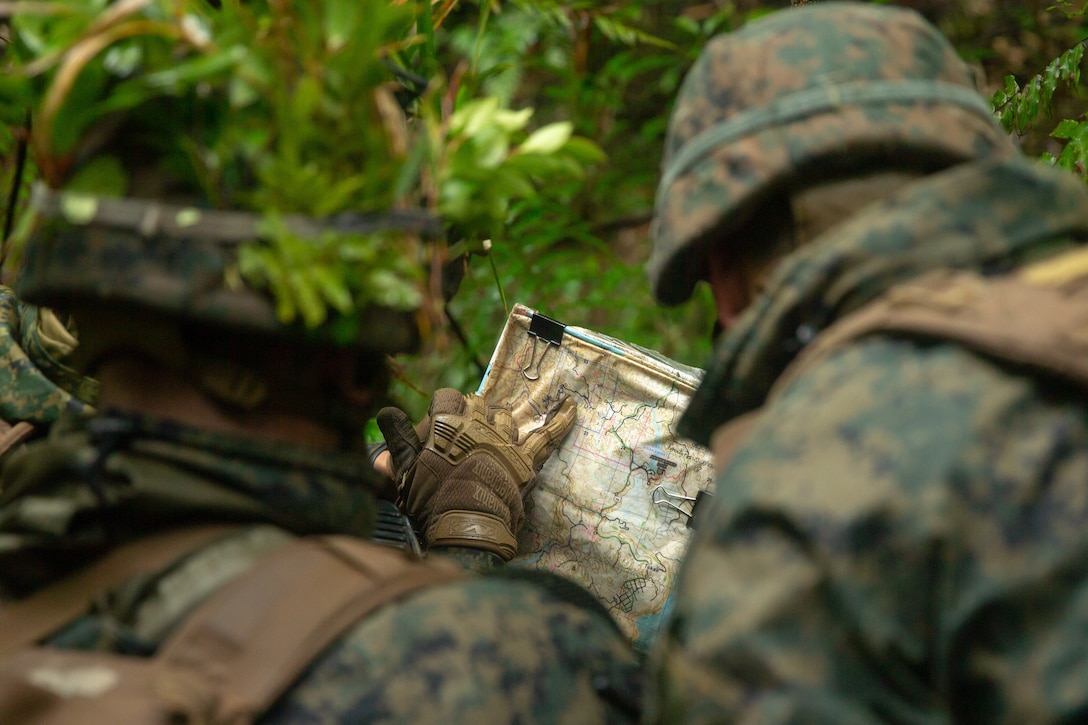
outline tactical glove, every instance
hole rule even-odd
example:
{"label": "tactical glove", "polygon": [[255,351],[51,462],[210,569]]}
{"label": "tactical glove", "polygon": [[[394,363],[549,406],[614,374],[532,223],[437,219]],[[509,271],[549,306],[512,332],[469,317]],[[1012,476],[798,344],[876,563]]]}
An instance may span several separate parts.
{"label": "tactical glove", "polygon": [[479,395],[466,396],[453,389],[441,389],[435,392],[426,418],[415,428],[404,412],[395,408],[383,408],[376,419],[389,447],[401,505],[421,526],[427,546],[462,546],[487,550],[508,561],[516,554],[517,534],[524,522],[523,496],[528,492],[538,470],[575,424],[575,404],[571,398],[564,399],[539,428],[520,438],[509,409],[489,406]]}

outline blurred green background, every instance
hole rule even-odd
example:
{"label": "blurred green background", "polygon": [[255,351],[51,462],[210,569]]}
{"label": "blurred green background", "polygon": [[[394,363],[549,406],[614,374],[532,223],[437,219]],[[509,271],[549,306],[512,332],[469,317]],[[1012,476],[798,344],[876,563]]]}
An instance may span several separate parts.
{"label": "blurred green background", "polygon": [[[613,4],[517,2],[488,6],[460,3],[440,39],[450,70],[466,63],[485,70],[479,83],[514,107],[535,106],[535,122],[571,119],[577,132],[599,142],[609,160],[581,183],[518,206],[510,218],[506,242],[493,248],[490,262],[477,257],[450,309],[466,340],[446,336],[423,355],[401,360],[403,376],[395,391],[399,403],[422,415],[431,390],[445,385],[466,391],[475,389],[506,316],[498,285],[509,303],[520,302],[563,322],[590,328],[649,347],[683,363],[702,367],[710,352],[714,314],[708,290],[702,285],[692,303],[675,309],[655,305],[641,266],[649,255],[649,223],[669,110],[683,75],[708,38],[772,10],[789,6],[790,2],[656,2],[624,0]],[[1029,155],[1059,155],[1071,145],[1067,164],[1083,175],[1083,140],[1051,137],[1060,121],[1084,122],[1085,100],[1079,92],[1080,56],[1074,53],[1069,69],[1053,63],[1065,52],[1082,47],[1088,28],[1080,4],[989,0],[891,2],[916,9],[940,27],[978,72],[984,92],[990,97],[1006,88],[1010,76],[1021,93],[1007,105],[1007,120]]]}
{"label": "blurred green background", "polygon": [[[680,81],[708,38],[791,3],[743,1],[616,0],[609,2],[435,0],[429,7],[435,29],[425,44],[404,53],[412,70],[425,79],[441,78],[445,116],[476,98],[494,98],[505,109],[533,108],[530,130],[558,121],[572,123],[574,133],[594,141],[608,156],[583,178],[554,183],[513,204],[488,257],[474,257],[458,294],[448,305],[450,324],[437,328],[422,353],[397,358],[392,401],[419,418],[436,388],[446,386],[466,391],[475,390],[513,302],[523,303],[565,323],[587,327],[648,347],[686,364],[702,366],[709,354],[714,316],[708,290],[700,289],[692,303],[670,310],[654,304],[641,267],[649,254],[649,225],[668,115]],[[1088,145],[1080,72],[1087,26],[1084,3],[1047,0],[905,0],[893,3],[914,8],[936,23],[977,70],[984,92],[993,99],[997,114],[1029,155],[1047,158],[1084,176]],[[20,162],[21,110],[7,107],[0,129],[0,198],[4,207],[5,247],[35,174],[32,164]],[[8,32],[0,19],[0,36]]]}

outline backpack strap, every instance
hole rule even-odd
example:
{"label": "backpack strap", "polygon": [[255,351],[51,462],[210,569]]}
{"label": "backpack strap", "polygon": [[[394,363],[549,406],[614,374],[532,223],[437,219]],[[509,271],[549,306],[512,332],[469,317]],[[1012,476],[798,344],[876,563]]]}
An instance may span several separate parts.
{"label": "backpack strap", "polygon": [[118,547],[90,565],[27,597],[16,601],[0,603],[0,658],[41,640],[86,612],[98,595],[119,585],[131,577],[160,570],[184,556],[236,530],[237,526],[217,525],[177,529],[137,540]]}
{"label": "backpack strap", "polygon": [[377,608],[421,588],[464,578],[469,575],[452,561],[417,559],[399,550],[345,537],[297,539],[274,550],[198,606],[150,659],[31,646],[0,659],[0,722],[16,721],[35,725],[141,723],[195,723],[244,725],[266,712],[323,650],[351,626]]}
{"label": "backpack strap", "polygon": [[46,647],[28,647],[0,659],[0,722],[24,725],[118,725],[174,725],[155,692],[154,670],[145,659],[109,653],[57,649]]}
{"label": "backpack strap", "polygon": [[1000,277],[983,277],[974,272],[941,270],[890,289],[884,296],[831,326],[801,353],[776,382],[769,396],[776,397],[792,382],[832,352],[865,335],[890,332],[956,342],[979,353],[1007,362],[1055,375],[1088,388],[1088,249],[1080,248]]}
{"label": "backpack strap", "polygon": [[460,580],[468,574],[453,562],[435,558],[420,560],[395,549],[346,537],[301,538],[276,550],[202,604],[160,648],[156,664],[155,688],[171,714],[187,722],[248,723],[267,710],[312,662],[347,629],[375,609],[423,587]]}

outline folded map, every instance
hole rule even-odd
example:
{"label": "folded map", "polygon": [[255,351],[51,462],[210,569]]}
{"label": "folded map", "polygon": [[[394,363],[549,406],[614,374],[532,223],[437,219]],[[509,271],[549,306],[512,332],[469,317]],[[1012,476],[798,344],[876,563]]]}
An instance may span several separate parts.
{"label": "folded map", "polygon": [[668,610],[670,592],[690,535],[689,519],[713,481],[710,451],[674,436],[674,424],[698,384],[703,371],[667,359],[653,352],[583,328],[562,325],[522,305],[514,306],[478,392],[488,400],[514,407],[514,418],[524,433],[534,429],[563,397],[573,396],[579,405],[575,428],[544,466],[527,501],[527,523],[519,537],[518,555],[511,565],[544,569],[573,580],[594,594],[610,612],[637,649],[646,652]]}

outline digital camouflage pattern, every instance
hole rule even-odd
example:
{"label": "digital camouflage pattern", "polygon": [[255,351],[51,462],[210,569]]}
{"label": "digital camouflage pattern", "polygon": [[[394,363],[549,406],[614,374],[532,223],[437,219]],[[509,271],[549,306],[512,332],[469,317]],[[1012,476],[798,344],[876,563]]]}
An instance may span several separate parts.
{"label": "digital camouflage pattern", "polygon": [[[423,280],[429,260],[420,240],[444,236],[444,225],[425,212],[389,210],[374,218],[350,214],[324,219],[215,211],[158,200],[106,198],[36,187],[18,292],[27,302],[71,310],[85,333],[80,356],[95,362],[105,352],[184,379],[196,386],[204,402],[226,402],[256,417],[264,412],[302,418],[348,436],[357,431],[326,414],[326,402],[337,402],[360,416],[384,394],[385,354],[412,350],[431,310],[357,309],[312,328],[281,323],[287,316],[269,296],[245,287],[239,245],[258,239],[274,243],[328,242],[331,230],[361,237],[388,231],[381,243],[403,249],[396,262],[373,255],[392,277]],[[47,438],[13,454],[0,472],[0,601],[22,598],[97,560],[115,545],[146,541],[146,535],[195,524],[241,523],[246,532],[213,544],[152,575],[135,577],[97,598],[93,609],[42,643],[48,648],[107,651],[133,656],[150,656],[190,610],[295,535],[334,533],[367,539],[375,527],[374,473],[367,459],[245,439],[107,411],[95,417],[62,419]],[[537,580],[497,572],[419,591],[362,619],[316,660],[262,721],[292,723],[339,722],[627,722],[637,717],[640,662],[600,604],[541,575]],[[263,409],[265,391],[246,399],[250,379],[277,385]],[[267,281],[279,293],[297,281],[289,271]],[[27,673],[29,701],[44,689]],[[328,362],[333,371],[317,365],[288,377],[312,359]],[[265,225],[275,221],[291,234],[268,234]],[[365,354],[324,356],[330,346]],[[470,550],[458,560],[491,565]],[[130,392],[142,394],[141,381],[133,381]]]}
{"label": "digital camouflage pattern", "polygon": [[97,382],[80,375],[58,359],[55,354],[67,341],[57,344],[43,338],[50,334],[65,334],[54,316],[49,320],[53,325],[42,325],[51,313],[21,302],[9,288],[0,285],[0,418],[11,424],[20,421],[49,424],[65,412],[78,413],[88,412],[97,394]]}
{"label": "digital camouflage pattern", "polygon": [[939,32],[912,10],[833,2],[815,4],[765,16],[732,33],[710,40],[684,81],[668,131],[653,228],[654,247],[647,269],[656,298],[667,305],[686,301],[700,276],[700,250],[708,235],[723,238],[743,227],[756,207],[771,194],[868,165],[924,171],[975,158],[1014,153],[1014,146],[994,122],[988,103],[977,94],[974,75]]}
{"label": "digital camouflage pattern", "polygon": [[[30,591],[100,553],[104,547],[184,521],[253,523],[228,549],[243,562],[226,567],[227,551],[199,552],[189,586],[167,581],[177,570],[120,586],[98,609],[60,631],[49,644],[64,648],[105,650],[135,655],[151,653],[177,620],[162,621],[155,612],[185,612],[172,598],[203,588],[217,571],[241,569],[294,534],[341,533],[364,537],[370,533],[374,504],[366,476],[374,475],[364,461],[203,432],[165,422],[117,416],[100,416],[59,424],[48,439],[13,457],[2,473],[13,484],[0,499],[0,599]],[[380,609],[351,629],[316,662],[260,722],[279,723],[352,722],[628,722],[634,719],[640,682],[639,662],[607,615],[535,582],[482,576],[429,589]]]}
{"label": "digital camouflage pattern", "polygon": [[0,587],[19,596],[42,586],[122,539],[134,538],[182,523],[232,521],[270,524],[298,535],[336,533],[367,537],[372,531],[376,511],[371,479],[376,475],[364,458],[198,430],[172,422],[104,413],[93,417],[60,419],[46,439],[11,457],[1,469],[7,487],[0,496]]}
{"label": "digital camouflage pattern", "polygon": [[942,267],[1001,274],[1088,240],[1088,191],[1073,175],[1024,161],[999,159],[968,164],[923,179],[869,208],[782,260],[765,293],[721,342],[703,385],[680,425],[686,433],[705,443],[718,425],[763,405],[759,418],[718,477],[713,503],[695,537],[676,587],[676,611],[654,655],[650,720],[774,723],[1052,723],[1080,721],[1088,711],[1088,490],[1088,395],[1082,387],[975,354],[954,343],[877,333],[854,341],[818,361],[767,400],[772,385],[800,348],[829,325],[907,279]]}
{"label": "digital camouflage pattern", "polygon": [[640,661],[605,614],[551,595],[533,583],[483,575],[462,584],[431,588],[400,604],[384,608],[362,622],[308,673],[281,706],[269,714],[268,722],[501,723],[576,723],[635,722],[641,689]]}

